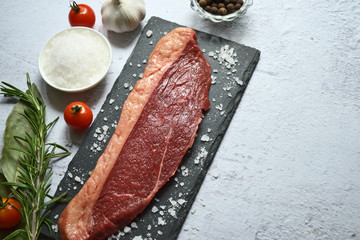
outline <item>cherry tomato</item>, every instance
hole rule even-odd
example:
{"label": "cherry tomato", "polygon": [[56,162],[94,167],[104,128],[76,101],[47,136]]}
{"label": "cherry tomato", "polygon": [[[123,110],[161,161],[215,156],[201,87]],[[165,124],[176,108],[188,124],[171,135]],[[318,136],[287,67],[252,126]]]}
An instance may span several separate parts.
{"label": "cherry tomato", "polygon": [[71,8],[71,9],[68,16],[69,20],[71,26],[80,26],[92,28],[94,26],[95,22],[95,14],[92,8],[87,5],[83,4],[77,4],[74,0],[72,4],[70,4]]}
{"label": "cherry tomato", "polygon": [[15,200],[14,199],[2,198],[2,201],[0,211],[0,229],[7,229],[15,227],[20,221],[21,220],[21,216],[20,212],[16,209],[17,207],[21,211],[21,207],[19,203]]}
{"label": "cherry tomato", "polygon": [[69,126],[70,127],[76,130],[83,130],[89,127],[92,122],[93,118],[93,114],[89,106],[82,102],[78,101],[77,102],[73,102],[68,105],[65,109],[64,114],[64,118],[66,122]]}

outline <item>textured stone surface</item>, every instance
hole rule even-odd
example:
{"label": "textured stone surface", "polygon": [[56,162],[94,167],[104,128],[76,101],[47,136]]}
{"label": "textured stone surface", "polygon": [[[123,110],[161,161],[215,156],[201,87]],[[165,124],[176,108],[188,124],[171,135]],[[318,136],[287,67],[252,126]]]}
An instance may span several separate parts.
{"label": "textured stone surface", "polygon": [[[226,38],[261,50],[261,59],[198,195],[179,237],[180,240],[204,239],[360,239],[360,131],[360,83],[359,78],[360,48],[360,1],[285,1],[256,1],[244,17],[233,22],[217,24],[200,19],[190,8],[188,1],[168,1],[169,6],[164,7],[164,1],[152,0],[146,2],[147,13],[146,22],[153,15]],[[67,20],[68,2],[58,1],[25,1],[5,1],[1,2],[0,41],[0,71],[1,79],[25,88],[25,73],[29,72],[32,78],[38,85],[48,106],[49,120],[61,115],[66,103],[61,99],[88,101],[96,114],[100,111],[100,107],[128,57],[145,22],[133,32],[120,35],[106,32],[101,25],[100,12],[101,0],[88,2],[96,10],[97,18],[95,28],[107,35],[113,46],[113,64],[104,82],[90,92],[76,95],[59,93],[44,84],[40,77],[37,64],[39,53],[46,40],[59,31],[69,26]],[[84,135],[69,131],[61,118],[48,139],[70,145],[74,155]],[[10,101],[1,98],[0,126],[4,126],[6,115],[13,106]],[[67,163],[73,155],[56,165],[53,181],[55,185],[62,177],[59,173],[66,170]]]}

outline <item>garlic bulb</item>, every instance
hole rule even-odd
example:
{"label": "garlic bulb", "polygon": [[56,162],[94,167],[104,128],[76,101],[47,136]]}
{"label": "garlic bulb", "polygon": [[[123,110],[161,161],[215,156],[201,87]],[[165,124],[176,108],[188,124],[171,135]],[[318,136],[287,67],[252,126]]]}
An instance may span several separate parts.
{"label": "garlic bulb", "polygon": [[146,13],[145,7],[144,0],[105,0],[102,6],[101,10],[102,20],[104,27],[108,30],[113,31],[119,33],[131,31],[135,29],[138,25],[144,18]]}

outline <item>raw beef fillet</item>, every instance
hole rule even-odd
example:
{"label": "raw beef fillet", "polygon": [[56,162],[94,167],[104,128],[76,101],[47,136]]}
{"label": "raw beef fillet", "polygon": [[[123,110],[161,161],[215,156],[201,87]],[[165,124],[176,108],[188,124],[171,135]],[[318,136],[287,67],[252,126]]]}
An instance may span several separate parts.
{"label": "raw beef fillet", "polygon": [[176,171],[181,160],[193,143],[198,126],[202,119],[202,112],[210,107],[208,96],[211,81],[210,77],[211,69],[209,64],[196,44],[197,37],[195,31],[189,28],[176,28],[159,41],[150,57],[142,78],[137,83],[125,102],[116,130],[88,180],[77,195],[68,205],[59,218],[58,225],[62,239],[70,240],[85,239],[105,239],[131,223],[137,215],[141,213],[158,191]]}

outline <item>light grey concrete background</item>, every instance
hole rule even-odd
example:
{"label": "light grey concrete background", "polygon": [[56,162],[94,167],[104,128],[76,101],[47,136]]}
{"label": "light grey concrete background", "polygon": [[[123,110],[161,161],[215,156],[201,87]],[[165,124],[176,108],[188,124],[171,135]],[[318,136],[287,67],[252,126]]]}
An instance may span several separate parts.
{"label": "light grey concrete background", "polygon": [[[146,0],[147,17],[134,32],[119,35],[106,32],[101,23],[100,9],[102,1],[80,1],[93,7],[97,16],[95,29],[107,36],[113,47],[113,63],[105,81],[93,90],[91,96],[86,94],[66,94],[53,90],[42,81],[38,68],[38,56],[42,47],[51,36],[69,26],[67,15],[69,10],[68,1],[53,1],[9,0],[0,2],[0,78],[25,90],[25,73],[29,72],[33,82],[37,84],[46,102],[49,120],[61,115],[67,103],[73,100],[87,101],[96,115],[134,46],[141,30],[151,16],[156,16],[226,38],[259,49],[261,53],[261,59],[212,165],[179,237],[180,240],[206,239],[222,239],[226,240],[249,239],[267,240],[272,239],[360,239],[360,46],[360,1],[330,0],[304,1],[296,0],[262,1],[256,0],[245,16],[230,23],[215,24],[201,19],[190,8],[188,1],[172,1]],[[53,191],[61,178],[60,173],[65,171],[68,163],[76,151],[84,135],[69,131],[61,117],[48,139],[69,147],[72,152],[70,157],[54,165]],[[0,147],[6,118],[14,104],[1,97],[0,102]]]}

